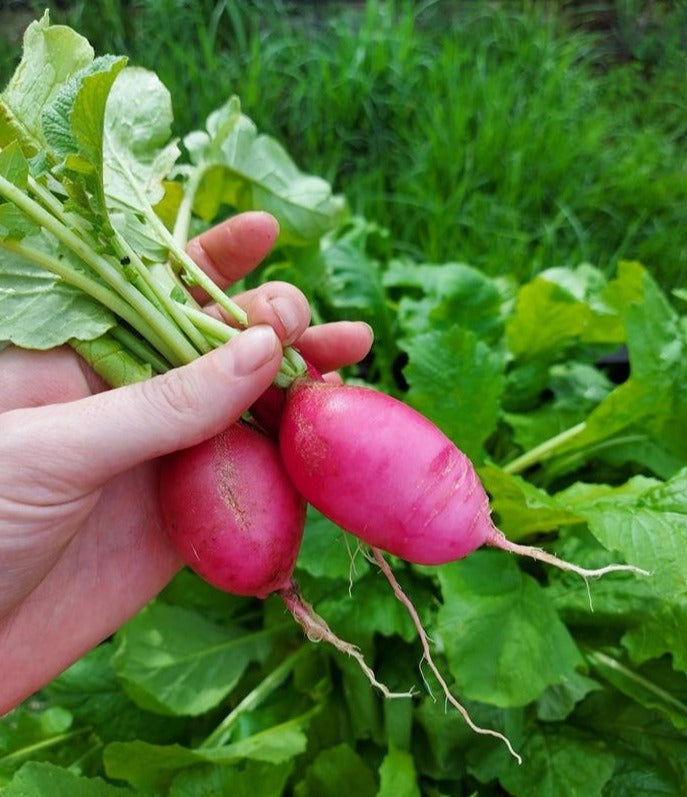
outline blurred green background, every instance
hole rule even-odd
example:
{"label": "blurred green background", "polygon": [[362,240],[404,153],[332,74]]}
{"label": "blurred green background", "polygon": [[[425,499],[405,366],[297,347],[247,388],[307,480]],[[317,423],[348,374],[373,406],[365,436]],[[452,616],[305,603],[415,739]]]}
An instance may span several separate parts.
{"label": "blurred green background", "polygon": [[280,139],[303,170],[328,178],[355,210],[389,229],[396,250],[430,262],[464,261],[492,274],[509,273],[524,280],[545,267],[590,262],[610,272],[620,258],[640,259],[668,289],[685,284],[687,265],[687,2],[520,2],[468,0],[333,2],[287,2],[283,0],[88,0],[58,3],[4,2],[0,8],[0,82],[4,85],[18,61],[23,27],[49,7],[52,21],[69,23],[90,39],[98,53],[126,53],[134,63],[155,69],[172,92],[178,134],[203,125],[207,114],[234,92],[240,96],[244,110],[262,130]]}

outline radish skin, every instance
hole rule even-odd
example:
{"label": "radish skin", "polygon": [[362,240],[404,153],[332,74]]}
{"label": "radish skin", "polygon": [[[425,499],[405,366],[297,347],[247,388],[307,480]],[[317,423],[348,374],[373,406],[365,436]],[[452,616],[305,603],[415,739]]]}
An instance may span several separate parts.
{"label": "radish skin", "polygon": [[286,390],[276,385],[272,384],[267,389],[250,407],[250,414],[253,421],[269,435],[274,439],[277,439],[281,417],[286,401]]}
{"label": "radish skin", "polygon": [[[249,410],[252,420],[274,439],[278,439],[281,418],[287,399],[287,389],[271,384],[251,406]],[[322,375],[310,361],[306,361],[308,376],[315,381],[323,381]]]}
{"label": "radish skin", "polygon": [[378,681],[358,648],[335,635],[326,623],[302,597],[292,575],[303,534],[306,504],[287,476],[275,442],[250,424],[237,422],[212,439],[166,457],[161,465],[159,494],[162,515],[171,541],[187,565],[208,583],[228,593],[264,599],[276,593],[311,641],[325,641],[341,652],[355,659],[370,682],[386,697],[411,697],[411,692],[395,693]]}
{"label": "radish skin", "polygon": [[611,565],[592,571],[564,561],[538,548],[512,543],[492,522],[488,497],[470,461],[439,428],[403,402],[369,388],[300,379],[291,384],[282,413],[279,434],[280,451],[288,474],[301,494],[324,515],[371,547],[371,554],[398,599],[407,610],[417,630],[425,660],[433,672],[447,700],[458,711],[473,731],[499,738],[519,764],[523,761],[507,737],[497,731],[476,725],[452,692],[433,660],[427,634],[414,607],[386,562],[383,551],[415,564],[442,565],[462,558],[484,545],[537,559],[588,578],[616,570],[647,572],[629,565]]}
{"label": "radish skin", "polygon": [[487,497],[469,460],[435,425],[405,404],[373,389],[300,379],[291,386],[280,426],[280,450],[286,469],[300,493],[326,516],[370,545],[416,564],[437,565],[463,557],[488,542],[493,532]]}
{"label": "radish skin", "polygon": [[[406,405],[371,389],[324,382],[311,370],[311,379],[297,380],[288,392],[273,385],[254,403],[250,412],[271,436],[279,429],[281,455],[289,474],[301,493],[329,518],[370,545],[417,564],[437,565],[462,558],[488,542],[503,547],[499,532],[492,524],[487,496],[469,459],[430,421]],[[388,483],[396,493],[389,504],[378,490],[369,502],[372,490]],[[410,451],[410,456],[398,456],[400,447]],[[288,397],[288,411],[282,424]]]}
{"label": "radish skin", "polygon": [[271,593],[290,587],[293,570],[302,539],[305,517],[305,503],[286,476],[274,445],[268,437],[247,424],[239,422],[232,425],[216,437],[166,457],[162,465],[160,480],[160,504],[168,535],[185,562],[202,578],[222,590],[238,595],[266,598]]}
{"label": "radish skin", "polygon": [[628,571],[648,575],[646,571],[631,565],[615,564],[597,569],[580,568],[538,548],[512,543],[493,523],[487,494],[469,460],[439,428],[410,406],[383,393],[362,386],[342,385],[300,378],[291,385],[282,414],[279,436],[281,455],[290,478],[306,500],[334,522],[369,545],[415,564],[439,565],[458,560],[486,545],[533,558],[588,578],[615,571]]}

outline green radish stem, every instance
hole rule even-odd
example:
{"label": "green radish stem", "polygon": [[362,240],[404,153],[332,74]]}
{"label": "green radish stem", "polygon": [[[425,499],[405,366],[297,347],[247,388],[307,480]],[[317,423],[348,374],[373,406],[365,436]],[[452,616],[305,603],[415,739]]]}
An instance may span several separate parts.
{"label": "green radish stem", "polygon": [[184,250],[188,241],[188,236],[195,197],[199,186],[205,174],[205,170],[196,169],[186,184],[185,190],[176,215],[174,227],[172,235],[178,247]]}
{"label": "green radish stem", "polygon": [[[170,268],[167,281],[154,277],[152,269],[145,266],[141,259],[119,232],[110,226],[109,229],[120,258],[120,264],[125,257],[128,262],[128,270],[134,272],[136,279],[135,285],[151,303],[162,312],[167,312],[177,323],[202,353],[209,350],[208,344],[190,326],[184,327],[185,320],[174,311],[176,303],[172,301],[169,295],[174,288],[184,291],[187,301],[193,302],[191,295],[181,283],[175,279]],[[60,203],[50,191],[29,174],[28,185],[32,194],[57,218],[65,221],[72,230],[78,231],[81,238],[91,249],[97,250],[98,245],[91,235],[83,219],[77,216],[66,219],[64,211]]]}
{"label": "green radish stem", "polygon": [[505,472],[511,474],[518,474],[535,464],[542,462],[554,454],[556,448],[581,433],[586,427],[586,422],[581,422],[536,446],[502,467]]}
{"label": "green radish stem", "polygon": [[200,309],[184,304],[179,304],[179,312],[184,314],[197,328],[202,331],[206,338],[213,341],[218,345],[226,343],[240,333],[240,329],[232,327],[217,319]]}
{"label": "green radish stem", "polygon": [[175,364],[177,359],[173,350],[169,348],[167,340],[161,329],[146,316],[139,313],[121,296],[106,285],[83,272],[74,268],[65,261],[14,239],[0,239],[0,247],[24,258],[61,278],[65,282],[84,291],[133,327],[168,361]]}
{"label": "green radish stem", "polygon": [[93,732],[90,727],[84,727],[73,730],[52,736],[30,744],[25,744],[16,750],[3,754],[1,761],[3,766],[10,766],[16,762],[24,758],[30,758],[35,754],[48,749],[58,746],[67,741]]}
{"label": "green radish stem", "polygon": [[94,272],[122,297],[138,315],[142,316],[155,331],[154,337],[166,341],[161,350],[155,343],[154,346],[174,365],[181,365],[198,357],[198,352],[179,331],[170,320],[166,317],[154,306],[104,257],[99,255],[59,219],[54,216],[5,178],[0,175],[0,194],[13,203],[40,226],[47,230],[76,255]]}
{"label": "green radish stem", "polygon": [[174,300],[171,295],[174,284],[167,289],[156,280],[136,252],[120,234],[115,232],[115,242],[119,251],[129,260],[129,267],[134,268],[136,275],[142,280],[144,287],[153,294],[153,303],[158,302],[162,310],[170,316],[201,354],[210,351],[212,347],[198,330],[187,318],[180,309],[181,303]]}
{"label": "green radish stem", "polygon": [[119,324],[108,331],[110,335],[124,346],[129,351],[143,362],[149,364],[155,373],[160,374],[167,372],[170,367],[145,340],[132,333],[130,330]]}
{"label": "green radish stem", "polygon": [[610,656],[598,650],[586,651],[584,656],[598,672],[608,680],[614,680],[607,674],[610,672],[632,682],[639,689],[649,693],[660,702],[679,712],[683,717],[687,717],[687,704],[649,679],[642,677],[641,675]]}
{"label": "green radish stem", "polygon": [[519,764],[522,764],[522,758],[514,749],[509,739],[504,735],[497,731],[476,725],[469,715],[468,711],[454,696],[434,662],[431,653],[428,638],[415,607],[401,587],[381,550],[373,547],[372,552],[377,564],[389,583],[396,597],[407,610],[419,636],[423,653],[423,660],[427,663],[442,689],[446,699],[461,715],[468,726],[475,732],[479,734],[492,736],[502,741]]}
{"label": "green radish stem", "polygon": [[229,739],[232,729],[243,714],[254,709],[259,705],[282,684],[304,657],[311,654],[313,649],[306,644],[297,649],[294,653],[288,656],[239,702],[232,710],[203,741],[199,746],[201,749],[221,746]]}
{"label": "green radish stem", "polygon": [[215,283],[204,272],[193,260],[170,232],[160,218],[150,209],[146,214],[146,220],[150,223],[159,239],[167,247],[170,260],[180,268],[188,284],[193,284],[198,286],[232,318],[241,326],[246,326],[248,321],[246,312],[237,304]]}
{"label": "green radish stem", "polygon": [[[248,320],[246,312],[212,281],[187,253],[185,249],[185,240],[188,230],[188,217],[191,211],[194,196],[200,181],[200,177],[186,190],[185,197],[189,201],[179,212],[174,230],[171,234],[160,218],[152,210],[146,217],[168,249],[170,260],[180,267],[185,277],[191,284],[195,284],[207,293],[209,297],[241,327],[246,327]],[[298,376],[304,375],[307,371],[306,363],[298,352],[291,347],[285,347],[284,352],[284,359],[288,365],[282,368],[275,382],[282,387],[286,387]]]}
{"label": "green radish stem", "polygon": [[[33,199],[0,175],[0,196],[13,203],[38,225],[48,231],[82,261],[99,280],[95,279],[51,256],[18,241],[6,239],[0,240],[0,245],[42,267],[90,295],[125,321],[142,335],[171,366],[178,366],[189,362],[230,337],[234,332],[220,334],[216,324],[210,340],[202,333],[203,325],[190,321],[186,307],[198,309],[183,282],[175,278],[171,270],[162,277],[158,268],[156,278],[121,236],[115,235],[115,243],[129,260],[137,279],[137,285],[132,284],[106,257],[97,254],[97,246],[79,219],[72,223],[50,191],[31,177],[29,184],[40,202]],[[151,209],[146,217],[169,246],[170,258],[180,264],[192,282],[199,285],[226,312],[242,327],[247,323],[247,314],[217,286],[204,273],[180,247]],[[295,349],[287,348],[275,383],[284,388],[307,370],[305,362]],[[186,303],[177,302],[172,293],[175,288],[183,292]],[[159,372],[160,357],[156,356],[152,367]]]}

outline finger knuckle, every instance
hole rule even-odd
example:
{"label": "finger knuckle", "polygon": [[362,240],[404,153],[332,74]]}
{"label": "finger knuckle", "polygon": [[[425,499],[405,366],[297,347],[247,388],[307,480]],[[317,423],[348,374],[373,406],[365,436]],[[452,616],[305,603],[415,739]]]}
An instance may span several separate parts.
{"label": "finger knuckle", "polygon": [[202,407],[202,399],[197,385],[194,380],[175,371],[171,371],[153,380],[141,382],[141,387],[144,397],[150,404],[153,412],[157,415],[161,414],[172,423],[184,423],[188,418],[196,415]]}

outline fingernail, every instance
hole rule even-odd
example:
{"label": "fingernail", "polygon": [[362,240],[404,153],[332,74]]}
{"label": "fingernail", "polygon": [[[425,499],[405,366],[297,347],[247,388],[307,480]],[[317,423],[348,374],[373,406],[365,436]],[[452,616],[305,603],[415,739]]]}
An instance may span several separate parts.
{"label": "fingernail", "polygon": [[243,331],[233,339],[229,347],[232,354],[233,370],[236,376],[247,376],[253,373],[273,358],[280,347],[279,341],[273,329],[268,325],[256,325]]}
{"label": "fingernail", "polygon": [[275,313],[279,319],[284,329],[286,339],[288,339],[291,335],[297,331],[299,323],[299,319],[297,311],[292,302],[282,297],[275,297],[269,302]]}
{"label": "fingernail", "polygon": [[370,337],[371,340],[374,341],[375,337],[374,329],[373,328],[370,324],[366,322],[362,322],[369,331]]}

